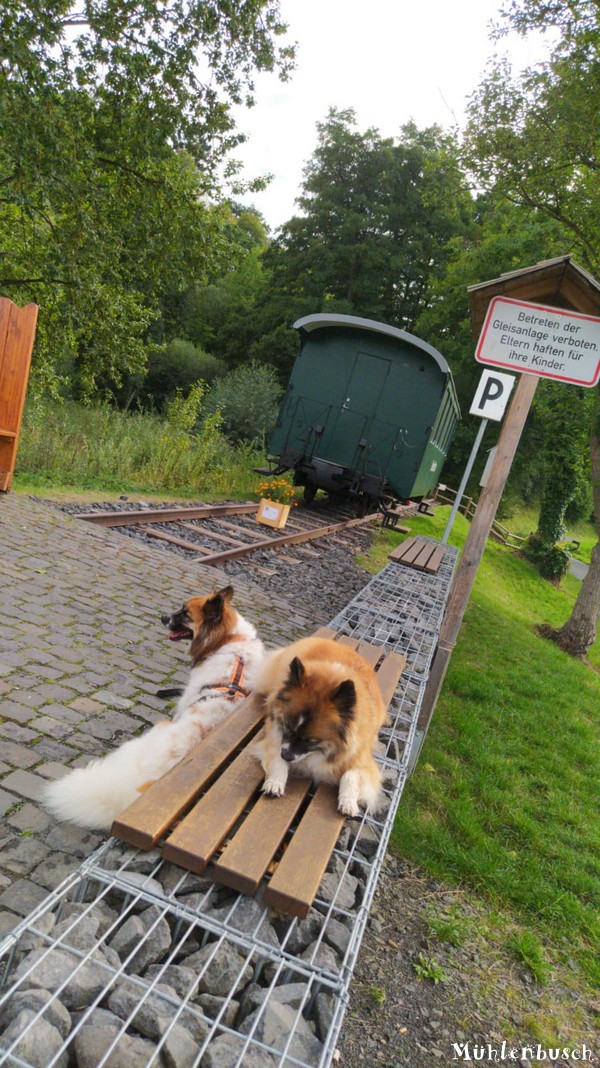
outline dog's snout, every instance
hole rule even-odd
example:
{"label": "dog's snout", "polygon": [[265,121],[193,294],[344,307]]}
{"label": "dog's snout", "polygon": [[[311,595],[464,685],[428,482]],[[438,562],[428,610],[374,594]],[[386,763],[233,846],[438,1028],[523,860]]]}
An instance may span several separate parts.
{"label": "dog's snout", "polygon": [[170,623],[171,618],[169,614],[164,614],[160,616],[161,622],[164,626],[168,626]]}
{"label": "dog's snout", "polygon": [[284,761],[292,763],[295,759],[295,755],[293,751],[288,747],[285,746],[281,748],[281,756]]}

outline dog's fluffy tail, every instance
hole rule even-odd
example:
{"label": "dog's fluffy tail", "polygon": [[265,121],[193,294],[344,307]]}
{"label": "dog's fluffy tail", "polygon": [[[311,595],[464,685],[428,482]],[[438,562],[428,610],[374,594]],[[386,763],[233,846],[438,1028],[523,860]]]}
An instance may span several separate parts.
{"label": "dog's fluffy tail", "polygon": [[109,830],[114,821],[140,794],[148,786],[159,778],[178,762],[198,739],[198,732],[191,723],[169,722],[165,720],[155,725],[145,734],[129,741],[102,759],[92,761],[87,767],[75,770],[45,787],[42,798],[45,807],[60,820],[71,822],[87,829]]}
{"label": "dog's fluffy tail", "polygon": [[133,783],[122,780],[111,763],[111,758],[116,752],[103,760],[95,760],[86,767],[75,770],[61,779],[48,784],[44,789],[42,797],[45,807],[60,820],[72,822],[87,829],[110,829],[115,818],[131,804],[139,794]]}

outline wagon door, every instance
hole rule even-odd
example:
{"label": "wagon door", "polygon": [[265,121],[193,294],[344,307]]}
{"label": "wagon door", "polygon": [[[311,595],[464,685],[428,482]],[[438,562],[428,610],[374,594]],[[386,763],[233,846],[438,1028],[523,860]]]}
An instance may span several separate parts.
{"label": "wagon door", "polygon": [[357,450],[361,441],[373,445],[368,439],[368,431],[374,416],[390,370],[391,360],[359,352],[356,358],[345,391],[341,407],[336,416],[333,412],[324,435],[321,451],[328,460],[346,467],[358,467],[362,469],[365,444],[357,454]]}

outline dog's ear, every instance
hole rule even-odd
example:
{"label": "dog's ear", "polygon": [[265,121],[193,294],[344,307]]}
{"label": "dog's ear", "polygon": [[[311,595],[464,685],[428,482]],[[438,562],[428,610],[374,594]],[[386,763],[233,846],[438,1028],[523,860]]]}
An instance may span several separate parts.
{"label": "dog's ear", "polygon": [[290,687],[297,686],[301,686],[305,678],[305,671],[304,666],[298,657],[294,657],[289,666],[289,671],[286,685]]}
{"label": "dog's ear", "polygon": [[234,589],[230,584],[219,591],[214,595],[222,597],[225,602],[229,602],[232,600],[234,593]]}
{"label": "dog's ear", "polygon": [[226,599],[224,596],[224,591],[219,591],[206,601],[203,608],[204,622],[210,626],[218,624],[221,620]]}
{"label": "dog's ear", "polygon": [[348,721],[353,718],[356,701],[356,691],[354,683],[351,679],[347,679],[338,685],[331,695],[331,700],[337,709],[342,719]]}

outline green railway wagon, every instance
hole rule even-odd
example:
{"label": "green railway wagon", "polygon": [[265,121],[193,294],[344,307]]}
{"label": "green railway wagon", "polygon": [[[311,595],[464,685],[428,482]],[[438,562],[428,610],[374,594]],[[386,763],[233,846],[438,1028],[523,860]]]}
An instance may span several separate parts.
{"label": "green railway wagon", "polygon": [[436,349],[405,331],[376,321],[345,315],[313,314],[295,321],[294,328],[299,331],[301,343],[270,443],[270,458],[277,463],[277,472],[293,469],[295,483],[305,486],[305,497],[310,500],[319,488],[332,492],[366,496],[377,500],[423,498],[435,487],[461,414],[449,365]]}

